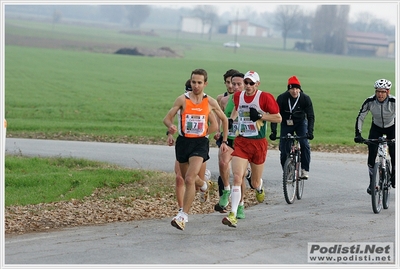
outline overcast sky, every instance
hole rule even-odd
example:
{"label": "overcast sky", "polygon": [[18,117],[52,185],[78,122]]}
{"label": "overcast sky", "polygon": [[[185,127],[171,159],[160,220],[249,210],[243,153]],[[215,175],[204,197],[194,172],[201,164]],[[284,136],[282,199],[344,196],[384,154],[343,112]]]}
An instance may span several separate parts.
{"label": "overcast sky", "polygon": [[292,1],[288,2],[282,1],[279,2],[275,1],[252,1],[254,2],[246,1],[231,1],[228,3],[220,3],[213,1],[204,1],[200,2],[196,1],[186,1],[186,3],[179,1],[173,1],[168,4],[171,7],[181,7],[179,6],[191,7],[194,5],[202,5],[211,4],[217,6],[220,14],[226,11],[231,11],[236,14],[237,11],[245,10],[248,8],[261,12],[267,11],[272,12],[275,10],[278,5],[286,4],[297,5],[301,6],[309,10],[315,10],[318,5],[326,4],[345,5],[350,5],[350,20],[359,13],[364,12],[370,13],[376,17],[387,21],[392,24],[397,25],[398,23],[398,2],[392,1],[365,1],[364,3],[344,2],[345,1],[337,2],[315,1]]}

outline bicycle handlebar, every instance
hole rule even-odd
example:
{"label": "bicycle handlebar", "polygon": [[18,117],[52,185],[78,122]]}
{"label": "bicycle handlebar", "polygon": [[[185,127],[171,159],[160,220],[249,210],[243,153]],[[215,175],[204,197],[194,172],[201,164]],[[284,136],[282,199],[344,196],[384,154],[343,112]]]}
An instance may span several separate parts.
{"label": "bicycle handlebar", "polygon": [[371,143],[374,143],[378,144],[383,142],[387,142],[387,144],[395,144],[395,139],[389,139],[382,137],[380,137],[376,139],[365,139],[361,142],[359,143],[367,144],[367,145]]}
{"label": "bicycle handlebar", "polygon": [[306,138],[308,137],[306,135],[304,136],[293,135],[289,133],[286,135],[281,137],[277,137],[277,139],[297,139],[295,140]]}

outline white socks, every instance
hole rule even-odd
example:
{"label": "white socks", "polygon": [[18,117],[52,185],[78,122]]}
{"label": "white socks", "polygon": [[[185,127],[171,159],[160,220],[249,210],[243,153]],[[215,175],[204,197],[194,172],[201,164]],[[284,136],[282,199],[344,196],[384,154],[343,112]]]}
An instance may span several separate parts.
{"label": "white socks", "polygon": [[255,189],[260,192],[262,190],[263,184],[263,179],[262,178],[260,179],[261,183],[260,186],[257,188]]}
{"label": "white socks", "polygon": [[235,215],[236,218],[236,215],[237,211],[241,198],[241,186],[234,186],[232,187],[231,196],[231,213],[232,211]]}

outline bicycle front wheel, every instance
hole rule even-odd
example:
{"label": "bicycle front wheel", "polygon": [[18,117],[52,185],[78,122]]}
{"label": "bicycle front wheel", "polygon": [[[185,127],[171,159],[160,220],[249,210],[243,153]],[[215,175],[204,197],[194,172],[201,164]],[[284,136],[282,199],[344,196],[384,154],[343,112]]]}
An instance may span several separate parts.
{"label": "bicycle front wheel", "polygon": [[[304,180],[302,179],[298,176],[297,180],[296,189],[296,195],[298,200],[300,200],[302,198],[304,187]],[[300,175],[300,170],[301,164],[299,163],[298,175]]]}
{"label": "bicycle front wheel", "polygon": [[375,163],[373,174],[371,190],[371,194],[372,208],[374,213],[380,213],[381,210],[383,206],[382,203],[383,197],[383,193],[380,182],[381,182],[382,172],[381,166],[379,163]]}
{"label": "bicycle front wheel", "polygon": [[288,204],[292,204],[294,202],[296,194],[296,181],[295,164],[293,159],[292,158],[288,158],[285,162],[283,172],[283,190],[285,199]]}
{"label": "bicycle front wheel", "polygon": [[390,163],[391,162],[387,161],[386,166],[386,172],[384,176],[383,184],[383,207],[384,209],[388,209],[389,207],[390,187],[390,172],[391,170]]}

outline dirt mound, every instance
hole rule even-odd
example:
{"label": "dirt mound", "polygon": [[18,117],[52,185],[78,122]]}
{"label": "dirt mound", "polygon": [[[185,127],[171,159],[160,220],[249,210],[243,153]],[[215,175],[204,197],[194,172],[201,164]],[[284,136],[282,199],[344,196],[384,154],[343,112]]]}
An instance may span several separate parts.
{"label": "dirt mound", "polygon": [[141,56],[173,58],[181,58],[184,57],[168,47],[162,47],[154,49],[138,47],[130,48],[122,48],[121,44],[110,43],[106,42],[87,41],[79,40],[69,40],[29,36],[24,36],[9,34],[5,34],[5,45],[11,45],[46,48],[53,49],[61,49],[79,51],[87,51],[99,53],[105,53],[120,54]]}
{"label": "dirt mound", "polygon": [[160,57],[173,57],[171,58],[182,57],[179,55],[174,51],[168,47],[163,47],[156,49],[144,48],[140,48],[137,47],[133,48],[121,48],[116,51],[115,54],[131,55],[138,56]]}
{"label": "dirt mound", "polygon": [[120,33],[122,33],[132,35],[150,36],[154,36],[156,37],[160,36],[153,31],[155,30],[147,31],[131,30],[129,31],[120,31]]}

